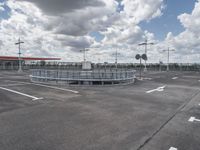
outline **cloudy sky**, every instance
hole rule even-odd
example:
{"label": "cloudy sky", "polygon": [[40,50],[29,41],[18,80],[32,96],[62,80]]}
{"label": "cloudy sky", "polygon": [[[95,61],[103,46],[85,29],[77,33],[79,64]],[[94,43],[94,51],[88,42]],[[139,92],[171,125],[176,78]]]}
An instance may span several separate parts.
{"label": "cloudy sky", "polygon": [[46,57],[61,57],[63,61],[81,61],[83,54],[79,51],[85,48],[91,48],[87,55],[87,60],[95,62],[115,62],[115,53],[117,49],[119,56],[119,62],[138,62],[133,58],[137,53],[144,54],[144,47],[137,45],[146,39],[150,42],[156,43],[148,47],[148,54],[149,62],[157,62],[161,61],[166,62],[167,58],[167,53],[162,50],[168,48],[177,50],[174,52],[170,52],[170,62],[181,62],[185,63],[194,62],[200,63],[200,0],[0,0],[0,47],[1,55],[8,56],[17,56],[17,47],[13,44],[20,38],[25,42],[22,46],[22,50],[23,56]]}

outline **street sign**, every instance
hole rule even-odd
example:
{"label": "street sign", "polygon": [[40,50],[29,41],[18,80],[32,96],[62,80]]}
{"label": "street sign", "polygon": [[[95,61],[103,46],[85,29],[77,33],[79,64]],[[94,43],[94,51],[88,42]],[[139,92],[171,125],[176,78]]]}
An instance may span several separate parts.
{"label": "street sign", "polygon": [[142,54],[142,59],[146,61],[147,59],[147,55],[146,54]]}
{"label": "street sign", "polygon": [[138,61],[141,57],[138,53],[135,57]]}

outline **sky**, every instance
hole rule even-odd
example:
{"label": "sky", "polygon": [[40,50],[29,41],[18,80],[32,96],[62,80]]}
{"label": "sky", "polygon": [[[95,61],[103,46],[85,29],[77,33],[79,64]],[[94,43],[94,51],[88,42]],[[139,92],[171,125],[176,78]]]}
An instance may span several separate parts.
{"label": "sky", "polygon": [[83,54],[79,51],[85,49],[89,50],[86,54],[88,61],[97,62],[115,62],[115,54],[117,50],[118,54],[118,61],[128,63],[137,62],[135,55],[144,53],[144,47],[138,45],[146,40],[155,44],[147,47],[148,62],[152,63],[167,62],[167,53],[162,50],[175,49],[175,51],[170,53],[170,62],[177,63],[200,63],[200,0],[75,0],[4,0],[0,0],[0,51],[2,56],[17,56],[18,49],[14,43],[20,38],[25,43],[21,46],[22,56],[45,57],[60,57],[64,61],[70,62],[83,60]]}

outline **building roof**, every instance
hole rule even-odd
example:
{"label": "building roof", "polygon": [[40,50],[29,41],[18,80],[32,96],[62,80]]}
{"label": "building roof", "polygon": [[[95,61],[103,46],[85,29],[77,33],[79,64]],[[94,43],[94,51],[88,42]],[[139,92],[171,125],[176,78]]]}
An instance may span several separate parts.
{"label": "building roof", "polygon": [[[21,60],[33,60],[31,61],[38,60],[61,60],[61,58],[46,58],[32,57],[21,57]],[[19,60],[19,57],[11,56],[0,56],[0,60]]]}

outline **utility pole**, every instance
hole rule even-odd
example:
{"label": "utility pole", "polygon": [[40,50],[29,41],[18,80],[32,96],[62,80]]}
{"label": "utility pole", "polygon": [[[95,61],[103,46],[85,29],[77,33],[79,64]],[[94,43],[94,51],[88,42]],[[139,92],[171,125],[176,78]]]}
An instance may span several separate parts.
{"label": "utility pole", "polygon": [[[150,42],[152,43],[148,43],[148,40],[146,39],[144,40],[146,41],[137,45],[142,46],[144,45],[145,47],[145,53],[147,57],[147,45],[154,45],[154,43]],[[145,66],[144,71],[147,71],[146,64],[147,59],[146,61],[145,59]]]}
{"label": "utility pole", "polygon": [[169,46],[167,50],[163,50],[164,52],[167,51],[168,53],[167,66],[167,71],[169,71],[169,63],[170,51],[175,51],[175,49],[170,49]]}
{"label": "utility pole", "polygon": [[18,72],[20,72],[18,73],[22,72],[22,68],[21,57],[21,44],[25,43],[19,39],[21,38],[19,38],[17,43],[14,44],[17,45],[18,45],[19,50],[18,54],[19,66]]}
{"label": "utility pole", "polygon": [[120,53],[119,54],[117,49],[116,48],[115,57],[115,65],[117,70],[118,60],[118,56]]}
{"label": "utility pole", "polygon": [[83,61],[86,62],[86,52],[90,50],[85,48],[82,50],[79,51],[82,52],[83,52]]}

